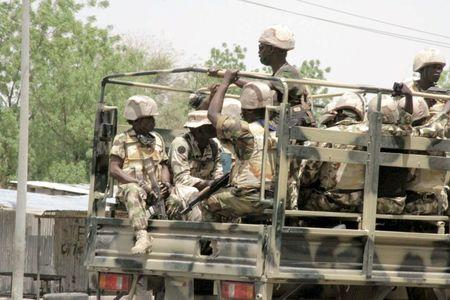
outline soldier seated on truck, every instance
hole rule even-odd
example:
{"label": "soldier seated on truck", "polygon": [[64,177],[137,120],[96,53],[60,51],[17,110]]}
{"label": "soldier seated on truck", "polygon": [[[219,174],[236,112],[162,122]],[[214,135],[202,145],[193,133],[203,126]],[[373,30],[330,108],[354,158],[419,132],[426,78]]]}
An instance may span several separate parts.
{"label": "soldier seated on truck", "polygon": [[[406,200],[405,213],[410,214],[443,214],[448,208],[448,200],[447,198],[448,184],[445,171],[426,169],[411,169],[411,177],[409,181],[406,185],[407,198]],[[443,105],[436,104],[429,110],[427,104],[435,101],[431,99],[428,101],[420,97],[413,97],[414,109],[412,116],[412,135],[433,138],[446,138],[446,133],[448,130],[448,117],[449,104]],[[429,155],[438,156],[445,156],[445,152],[441,151],[428,152]],[[407,87],[404,93],[411,97],[411,92]],[[405,99],[401,99],[399,105],[403,105]],[[419,151],[418,154],[422,154],[427,151]]]}
{"label": "soldier seated on truck", "polygon": [[[170,219],[176,219],[180,210],[184,209],[190,200],[202,190],[211,184],[214,179],[218,179],[223,175],[221,157],[222,147],[216,138],[216,131],[207,117],[207,110],[199,110],[188,113],[188,120],[183,127],[190,129],[189,132],[175,138],[172,143],[169,152],[169,163],[172,171],[174,187],[166,203],[167,207],[167,212]],[[201,211],[197,206],[187,215],[187,220],[194,221],[201,221]]]}
{"label": "soldier seated on truck", "polygon": [[[276,93],[270,89],[268,85],[260,82],[249,82],[243,88],[240,98],[242,113],[242,120],[231,116],[221,114],[225,94],[230,84],[236,80],[236,73],[227,70],[222,81],[212,99],[208,111],[208,118],[216,129],[218,138],[231,140],[236,154],[236,161],[230,177],[230,185],[220,190],[203,203],[205,220],[216,220],[217,215],[229,218],[241,217],[250,214],[261,213],[265,207],[259,202],[261,182],[261,170],[264,134],[264,121],[265,107],[272,104]],[[270,136],[268,140],[268,155],[265,178],[266,182],[266,196],[273,196],[273,177],[275,164],[273,156],[276,144],[275,130],[270,129]]]}
{"label": "soldier seated on truck", "polygon": [[151,250],[151,238],[148,234],[147,229],[150,213],[147,209],[147,200],[159,201],[167,197],[171,188],[169,170],[166,164],[167,158],[164,140],[160,135],[152,131],[155,126],[155,117],[159,114],[156,102],[147,96],[135,95],[128,99],[125,106],[124,116],[132,127],[123,133],[116,135],[110,153],[110,175],[119,182],[119,188],[118,197],[126,206],[131,224],[135,232],[136,242],[131,250],[133,254],[142,254]]}
{"label": "soldier seated on truck", "polygon": [[[300,171],[300,189],[302,193],[300,199],[300,208],[311,210],[319,210],[349,212],[362,212],[365,167],[363,164],[341,163],[337,162],[303,161]],[[379,196],[377,208],[378,213],[402,213],[405,203],[405,193],[404,186],[407,179],[407,172],[397,172],[399,168],[392,168],[384,171],[386,177],[392,178],[392,174],[401,175],[394,181],[400,186],[400,190],[388,191],[384,190],[389,183],[380,176],[380,186],[383,190],[379,190]],[[409,119],[406,112],[400,113],[397,103],[390,96],[383,96],[380,111],[383,117],[382,133],[400,136],[407,136],[407,131],[397,125],[402,116],[406,116],[402,119]],[[368,122],[361,122],[360,116],[362,109],[355,96],[353,96],[354,109],[348,104],[341,112],[336,114],[338,120],[343,119],[344,123],[332,124],[327,130],[332,130],[348,132],[368,132]],[[321,145],[323,146],[351,150],[363,150],[362,147],[351,145]],[[369,103],[369,112],[374,111],[376,107],[376,98]],[[339,110],[340,106],[336,105],[334,111]],[[350,99],[346,101],[351,103]]]}

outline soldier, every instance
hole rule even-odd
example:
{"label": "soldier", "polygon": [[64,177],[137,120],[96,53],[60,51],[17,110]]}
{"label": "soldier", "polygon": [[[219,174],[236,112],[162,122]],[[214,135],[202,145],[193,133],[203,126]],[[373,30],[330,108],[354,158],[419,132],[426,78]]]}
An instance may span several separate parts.
{"label": "soldier", "polygon": [[[438,50],[434,49],[424,49],[416,54],[413,64],[413,71],[418,73],[421,77],[411,82],[406,82],[406,84],[412,91],[417,92],[425,92],[429,89],[436,86],[436,85],[439,80],[446,62],[445,58],[440,54]],[[432,99],[425,99],[429,107],[432,107],[437,102]]]}
{"label": "soldier", "polygon": [[[230,84],[236,80],[236,72],[226,71],[222,84],[218,86],[217,90],[211,101],[208,112],[208,117],[215,128],[219,139],[227,139],[232,141],[236,155],[236,162],[230,177],[230,185],[220,190],[207,200],[203,205],[206,220],[212,219],[212,213],[228,218],[240,217],[253,213],[261,213],[264,207],[259,201],[259,195],[261,184],[261,172],[264,132],[264,119],[265,107],[272,104],[276,93],[270,89],[268,85],[260,82],[249,82],[243,88],[240,98],[242,113],[242,120],[221,113],[225,94]],[[275,132],[270,130],[270,137],[268,141],[269,156],[267,161],[265,178],[266,184],[266,196],[273,196],[273,186],[272,182],[274,170],[274,162],[273,158],[276,142]]]}
{"label": "soldier", "polygon": [[[406,184],[407,196],[407,200],[405,212],[409,214],[440,214],[444,212],[448,209],[448,201],[447,197],[448,185],[448,180],[445,171],[426,169],[412,169],[412,179]],[[414,97],[415,103],[413,108],[420,107],[419,111],[415,115],[423,116],[422,121],[412,128],[412,135],[433,138],[444,138],[448,128],[448,118],[449,104],[444,105],[441,112],[436,112],[432,118],[424,99],[419,97]],[[445,152],[433,152],[428,155],[441,156],[445,156]]]}
{"label": "soldier", "polygon": [[142,254],[151,250],[151,239],[148,235],[147,228],[150,214],[146,209],[147,198],[166,198],[169,194],[170,186],[170,174],[166,164],[167,158],[164,141],[160,135],[152,131],[155,125],[154,116],[158,116],[158,110],[156,102],[147,96],[135,95],[128,99],[125,106],[124,116],[132,127],[123,133],[116,135],[110,153],[110,175],[119,182],[119,188],[118,197],[126,206],[137,241],[131,250],[133,254]]}
{"label": "soldier", "polygon": [[[218,140],[215,138],[216,134],[215,129],[208,119],[206,110],[199,110],[188,113],[188,120],[183,127],[190,129],[189,132],[174,139],[169,150],[169,159],[173,177],[174,188],[167,202],[167,205],[169,218],[176,218],[179,210],[185,208],[189,200],[206,187],[210,185],[214,179],[220,178],[223,174],[221,158],[222,148]],[[189,215],[187,219],[191,221],[201,221],[201,212],[197,206]]]}
{"label": "soldier", "polygon": [[[364,182],[364,165],[345,163],[313,161],[303,161],[300,167],[299,176],[300,189],[299,206],[301,209],[330,211],[353,212],[361,210]],[[354,131],[359,132],[366,129],[356,127],[364,120],[365,106],[365,102],[363,96],[351,92],[347,92],[336,101],[331,102],[324,113],[321,120],[323,125],[329,130],[342,131]],[[321,147],[336,147],[341,149],[354,150],[358,150],[357,146],[347,145],[340,145],[322,144]],[[314,146],[320,146],[316,142]]]}

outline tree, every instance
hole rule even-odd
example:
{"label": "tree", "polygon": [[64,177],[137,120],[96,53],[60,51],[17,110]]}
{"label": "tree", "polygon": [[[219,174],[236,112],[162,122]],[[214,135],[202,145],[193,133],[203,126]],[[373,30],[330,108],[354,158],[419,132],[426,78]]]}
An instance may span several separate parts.
{"label": "tree", "polygon": [[[36,180],[49,180],[63,182],[82,182],[88,180],[88,168],[91,149],[94,119],[99,92],[99,84],[103,76],[111,73],[171,67],[173,59],[172,54],[159,51],[152,52],[144,48],[131,46],[119,37],[111,34],[108,29],[102,29],[95,26],[95,18],[91,17],[85,22],[77,18],[77,13],[87,5],[105,7],[108,1],[95,1],[79,2],[72,0],[58,1],[42,0],[34,4],[31,13],[32,19],[30,31],[31,50],[30,106],[32,116],[30,122],[30,178]],[[20,27],[16,21],[20,15],[20,1],[14,0],[0,3],[2,18],[0,22],[1,34],[0,59],[3,63],[0,72],[0,98],[2,107],[16,107],[20,93]],[[124,100],[137,90],[118,87],[108,87],[106,94],[107,103],[123,109]],[[11,177],[14,173],[16,163],[8,159],[9,166],[0,170],[2,178]],[[0,132],[7,132],[12,125],[1,122]],[[149,82],[164,82],[164,77],[154,77]],[[11,157],[17,156],[17,150],[10,149]],[[10,138],[2,135],[3,139]],[[11,122],[15,121],[9,116]]]}

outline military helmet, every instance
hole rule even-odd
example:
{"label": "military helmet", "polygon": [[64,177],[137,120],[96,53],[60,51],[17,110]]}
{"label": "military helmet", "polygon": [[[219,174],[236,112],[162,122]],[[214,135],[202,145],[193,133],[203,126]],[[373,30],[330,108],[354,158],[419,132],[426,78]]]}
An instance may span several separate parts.
{"label": "military helmet", "polygon": [[204,125],[210,125],[212,124],[209,120],[207,116],[207,110],[195,110],[197,111],[193,111],[188,114],[188,120],[184,125],[184,127],[189,128],[196,128],[200,127]]}
{"label": "military helmet", "polygon": [[[386,95],[382,95],[380,112],[382,113],[383,117],[382,123],[387,124],[395,124],[398,122],[400,115],[398,107],[398,103],[390,96]],[[376,96],[369,102],[368,107],[368,113],[370,113],[376,111],[377,105],[377,96]]]}
{"label": "military helmet", "polygon": [[334,104],[332,109],[335,111],[342,110],[350,110],[356,113],[360,119],[361,122],[364,118],[365,110],[365,101],[363,96],[359,94],[352,92],[345,92]]}
{"label": "military helmet", "polygon": [[273,105],[275,95],[275,91],[271,90],[269,86],[262,82],[249,82],[243,87],[242,92],[240,96],[241,108],[244,109],[253,109],[264,108],[268,105]]}
{"label": "military helmet", "polygon": [[440,54],[439,50],[430,48],[422,50],[421,51],[417,53],[414,59],[413,66],[413,71],[416,72],[423,68],[423,67],[434,64],[440,64],[444,66],[446,65],[446,61],[444,57]]}
{"label": "military helmet", "polygon": [[261,35],[259,39],[259,43],[267,44],[281,49],[288,50],[292,50],[295,46],[295,42],[294,35],[288,27],[281,25],[274,25],[265,29]]}
{"label": "military helmet", "polygon": [[240,118],[241,112],[241,101],[240,103],[237,99],[229,98],[225,98],[223,102],[223,104],[221,114],[228,116],[230,116],[236,118]]}
{"label": "military helmet", "polygon": [[[417,121],[430,116],[430,111],[426,102],[423,98],[419,97],[413,97],[413,105],[412,122]],[[405,108],[405,104],[406,100],[404,98],[399,101],[398,105],[403,109]]]}
{"label": "military helmet", "polygon": [[151,116],[156,116],[159,114],[157,104],[153,99],[147,96],[143,95],[134,95],[129,98],[126,102],[124,112],[124,117],[128,120],[132,121],[136,120],[140,118]]}

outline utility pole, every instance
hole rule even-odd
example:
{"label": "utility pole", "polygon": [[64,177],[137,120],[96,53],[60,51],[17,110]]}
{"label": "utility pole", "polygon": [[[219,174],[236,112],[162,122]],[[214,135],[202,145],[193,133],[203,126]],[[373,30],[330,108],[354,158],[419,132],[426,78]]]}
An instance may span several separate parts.
{"label": "utility pole", "polygon": [[14,258],[12,288],[12,299],[19,300],[23,298],[24,267],[26,239],[26,212],[27,190],[28,154],[28,130],[29,104],[29,75],[30,71],[29,56],[29,49],[30,37],[29,33],[30,21],[30,7],[29,0],[22,0],[22,19],[21,62],[21,75],[20,118],[19,147],[18,173],[17,196],[14,241]]}

